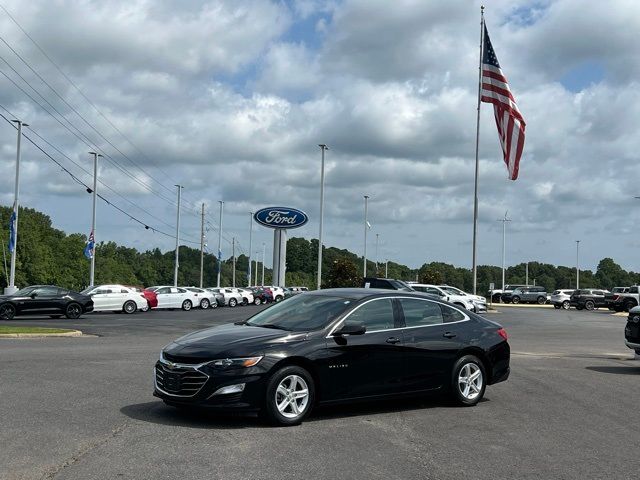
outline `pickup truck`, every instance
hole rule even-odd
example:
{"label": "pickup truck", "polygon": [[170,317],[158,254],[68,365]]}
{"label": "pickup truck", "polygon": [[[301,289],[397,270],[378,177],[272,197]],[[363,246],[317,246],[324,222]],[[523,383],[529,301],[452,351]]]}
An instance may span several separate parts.
{"label": "pickup truck", "polygon": [[613,309],[617,311],[628,311],[632,308],[639,305],[639,287],[636,285],[628,288],[628,292],[624,293],[618,293],[613,302]]}
{"label": "pickup truck", "polygon": [[605,301],[609,310],[615,310],[620,312],[624,309],[622,305],[615,306],[615,302],[619,297],[620,293],[621,294],[629,293],[629,287],[614,287],[610,292],[605,294]]}

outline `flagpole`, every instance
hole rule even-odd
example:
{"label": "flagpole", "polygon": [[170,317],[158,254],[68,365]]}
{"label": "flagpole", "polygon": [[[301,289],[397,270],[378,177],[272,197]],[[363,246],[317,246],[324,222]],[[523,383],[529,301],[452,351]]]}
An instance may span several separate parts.
{"label": "flagpole", "polygon": [[477,103],[477,122],[475,152],[475,168],[474,191],[474,205],[473,228],[473,252],[472,257],[473,279],[473,293],[477,295],[477,233],[478,211],[478,188],[479,166],[479,142],[480,120],[481,93],[482,81],[482,65],[484,33],[484,4],[481,7],[481,26],[479,64],[478,96]]}
{"label": "flagpole", "polygon": [[363,263],[363,277],[367,277],[367,240],[368,218],[368,202],[369,196],[364,194],[365,207],[364,208],[364,240]]}
{"label": "flagpole", "polygon": [[10,275],[8,287],[5,291],[5,294],[12,294],[17,290],[15,286],[15,275],[17,251],[18,223],[19,209],[19,178],[21,154],[21,147],[22,127],[29,125],[19,120],[13,120],[13,122],[17,124],[17,143],[16,166],[15,182],[14,205],[14,210],[15,218],[13,222],[13,230],[10,234],[14,237],[10,241],[10,246],[14,246],[11,252]]}
{"label": "flagpole", "polygon": [[94,239],[93,252],[91,252],[90,265],[90,280],[89,287],[94,286],[95,280],[95,266],[96,246],[95,235],[96,222],[97,184],[97,160],[98,156],[103,156],[98,154],[95,152],[89,152],[90,155],[93,155],[93,160],[94,172],[93,179],[92,202],[92,221],[91,230]]}

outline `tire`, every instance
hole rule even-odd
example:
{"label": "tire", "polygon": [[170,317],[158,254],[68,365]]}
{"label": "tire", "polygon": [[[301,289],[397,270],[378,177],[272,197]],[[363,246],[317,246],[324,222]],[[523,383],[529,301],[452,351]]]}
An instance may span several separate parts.
{"label": "tire", "polygon": [[182,307],[181,307],[183,311],[189,311],[192,309],[193,305],[191,301],[190,300],[186,300],[182,303]]}
{"label": "tire", "polygon": [[203,298],[200,303],[200,308],[204,310],[204,309],[208,309],[210,306],[211,305],[209,300],[207,298]]}
{"label": "tire", "polygon": [[242,304],[243,306],[247,306],[248,304],[249,303],[247,298],[245,297],[243,297]]}
{"label": "tire", "polygon": [[146,312],[150,310],[150,307],[148,303],[145,306],[140,309],[142,313],[143,312]]}
{"label": "tire", "polygon": [[595,303],[591,300],[587,300],[585,303],[585,309],[589,311],[591,311],[595,309]]}
{"label": "tire", "polygon": [[512,296],[511,303],[515,304],[519,304],[520,302],[520,297],[516,296],[514,296],[513,298]]}
{"label": "tire", "polygon": [[[264,414],[269,423],[282,426],[290,426],[300,424],[312,409],[315,399],[315,387],[311,375],[303,368],[294,365],[283,367],[273,374],[267,383],[264,407]],[[290,396],[288,400],[286,395],[290,395],[292,391],[298,393],[299,397]]]}
{"label": "tire", "polygon": [[232,308],[238,305],[238,301],[234,298],[230,298],[229,301],[229,306]]}
{"label": "tire", "polygon": [[542,296],[539,296],[537,299],[537,303],[540,305],[544,305],[546,302],[546,298]]}
{"label": "tire", "polygon": [[624,311],[629,312],[631,308],[635,307],[636,306],[634,302],[626,301],[628,302],[625,302],[623,307],[624,309]]}
{"label": "tire", "polygon": [[[461,406],[474,406],[482,399],[485,391],[487,377],[483,363],[474,355],[466,355],[457,360],[452,370],[451,383],[452,394],[454,402]],[[468,381],[471,376],[472,380]]]}
{"label": "tire", "polygon": [[80,317],[82,313],[82,307],[77,303],[73,302],[69,304],[68,304],[66,308],[65,309],[65,314],[66,318],[71,319],[76,319]]}
{"label": "tire", "polygon": [[561,307],[562,306],[558,304],[554,304],[554,308],[556,309],[560,309]]}
{"label": "tire", "polygon": [[284,298],[281,296],[279,295],[275,297],[275,302],[277,303],[283,300]]}
{"label": "tire", "polygon": [[210,308],[214,309],[218,307],[218,305],[217,300],[212,303],[210,303]]}
{"label": "tire", "polygon": [[137,306],[135,302],[131,301],[127,301],[123,306],[123,307],[122,311],[127,314],[132,314],[136,312],[137,310]]}
{"label": "tire", "polygon": [[5,320],[12,320],[16,314],[16,310],[15,306],[9,303],[4,303],[6,304],[0,305],[0,319]]}
{"label": "tire", "polygon": [[567,300],[566,300],[562,302],[562,309],[568,310],[570,307],[570,302]]}
{"label": "tire", "polygon": [[256,297],[255,299],[254,297],[254,305],[258,306],[261,305],[262,302],[260,298]]}

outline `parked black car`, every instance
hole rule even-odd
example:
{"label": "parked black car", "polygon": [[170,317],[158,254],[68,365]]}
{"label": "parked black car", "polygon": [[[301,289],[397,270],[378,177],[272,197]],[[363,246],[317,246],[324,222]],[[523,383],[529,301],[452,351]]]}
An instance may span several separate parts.
{"label": "parked black car", "polygon": [[285,425],[297,424],[307,416],[314,405],[442,391],[448,391],[458,404],[470,406],[480,402],[488,385],[506,380],[509,375],[510,349],[504,329],[498,324],[455,306],[420,293],[374,289],[330,289],[303,293],[262,311],[245,321],[214,327],[189,334],[164,347],[155,366],[155,395],[171,406],[191,408],[197,406],[238,411],[261,411],[273,423]]}
{"label": "parked black car", "polygon": [[591,310],[602,307],[607,307],[605,296],[606,291],[598,289],[576,289],[570,297],[570,305],[575,307],[578,310],[586,309],[587,310]]}
{"label": "parked black car", "polygon": [[75,319],[86,313],[93,311],[93,302],[90,296],[55,286],[36,285],[24,288],[9,296],[0,296],[0,319],[9,320],[20,315],[47,315],[53,318],[59,318],[64,315],[70,319]]}
{"label": "parked black car", "polygon": [[395,290],[408,291],[414,291],[412,287],[408,284],[403,281],[399,280],[383,278],[365,277],[363,280],[361,287],[366,288],[374,288]]}
{"label": "parked black car", "polygon": [[640,307],[633,307],[629,312],[627,323],[625,330],[625,343],[629,348],[634,349],[637,354],[640,355]]}

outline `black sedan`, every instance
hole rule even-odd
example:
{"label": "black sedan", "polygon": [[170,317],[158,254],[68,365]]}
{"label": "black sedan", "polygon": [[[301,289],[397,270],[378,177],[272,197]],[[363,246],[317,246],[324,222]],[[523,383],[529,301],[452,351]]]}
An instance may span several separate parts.
{"label": "black sedan", "polygon": [[499,325],[467,311],[424,294],[376,289],[332,289],[304,293],[263,310],[246,321],[214,327],[189,334],[164,347],[155,366],[155,395],[170,405],[189,408],[194,406],[233,410],[260,411],[274,424],[289,425],[300,423],[315,405],[447,390],[458,404],[470,406],[480,402],[487,385],[507,380],[509,373],[510,348],[505,330]]}
{"label": "black sedan", "polygon": [[59,287],[37,285],[24,288],[9,296],[0,296],[0,319],[9,320],[19,315],[47,315],[53,318],[59,318],[63,315],[70,319],[75,319],[86,313],[93,311],[93,302],[90,296]]}
{"label": "black sedan", "polygon": [[627,320],[627,324],[625,327],[625,343],[628,348],[635,350],[636,354],[640,355],[640,307],[633,307],[629,312]]}

